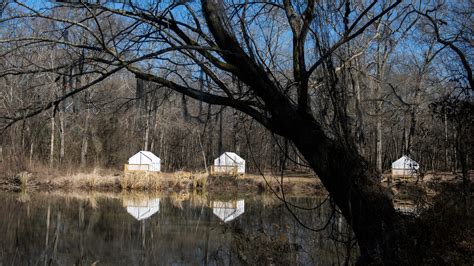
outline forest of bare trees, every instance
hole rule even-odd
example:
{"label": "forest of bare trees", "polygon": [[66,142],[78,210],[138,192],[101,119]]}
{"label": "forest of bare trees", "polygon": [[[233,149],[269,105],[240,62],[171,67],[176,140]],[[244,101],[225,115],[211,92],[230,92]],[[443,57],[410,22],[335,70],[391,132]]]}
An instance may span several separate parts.
{"label": "forest of bare trees", "polygon": [[238,1],[205,0],[201,1],[105,1],[53,1],[42,4],[25,1],[2,1],[3,13],[0,19],[0,170],[17,171],[39,167],[54,169],[88,169],[96,167],[120,169],[130,155],[140,150],[149,150],[161,157],[164,171],[201,171],[223,151],[234,151],[247,160],[250,172],[277,170],[315,172],[353,228],[360,245],[362,258],[389,262],[404,240],[400,218],[396,216],[377,182],[381,172],[389,170],[392,162],[404,154],[409,155],[420,163],[422,171],[458,171],[466,180],[467,170],[473,168],[473,47],[472,30],[474,5],[469,1],[290,1]]}

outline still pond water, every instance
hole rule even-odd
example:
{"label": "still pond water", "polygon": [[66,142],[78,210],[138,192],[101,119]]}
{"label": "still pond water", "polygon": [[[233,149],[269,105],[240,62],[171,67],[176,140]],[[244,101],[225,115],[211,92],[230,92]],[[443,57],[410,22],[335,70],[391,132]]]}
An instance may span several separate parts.
{"label": "still pond water", "polygon": [[[270,195],[262,196],[237,195],[231,196],[176,194],[165,196],[141,194],[76,194],[20,193],[0,192],[0,265],[257,265],[279,264],[288,265],[339,265],[344,263],[348,246],[335,240],[348,236],[346,226],[340,217],[334,216],[328,220],[332,212],[327,203],[314,210],[294,210],[299,220],[310,227],[319,228],[328,223],[326,229],[319,232],[313,232],[302,227],[282,203]],[[324,202],[323,198],[300,198],[289,198],[292,203],[309,208]]]}

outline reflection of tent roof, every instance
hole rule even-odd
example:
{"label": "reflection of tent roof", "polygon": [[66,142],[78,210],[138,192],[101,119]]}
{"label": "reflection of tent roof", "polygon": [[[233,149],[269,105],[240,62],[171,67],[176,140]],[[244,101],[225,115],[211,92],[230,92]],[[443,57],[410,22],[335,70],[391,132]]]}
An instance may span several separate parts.
{"label": "reflection of tent roof", "polygon": [[234,200],[232,201],[225,202],[219,201],[214,201],[212,202],[213,212],[217,217],[225,223],[233,220],[244,213],[245,210],[244,205],[244,200]]}
{"label": "reflection of tent roof", "polygon": [[148,218],[160,211],[160,200],[161,199],[157,198],[156,199],[152,199],[138,202],[132,201],[130,201],[124,202],[124,206],[126,206],[127,212],[138,220],[143,220]]}
{"label": "reflection of tent roof", "polygon": [[394,162],[392,164],[392,169],[413,169],[418,170],[419,168],[419,164],[408,156],[405,155],[403,156]]}

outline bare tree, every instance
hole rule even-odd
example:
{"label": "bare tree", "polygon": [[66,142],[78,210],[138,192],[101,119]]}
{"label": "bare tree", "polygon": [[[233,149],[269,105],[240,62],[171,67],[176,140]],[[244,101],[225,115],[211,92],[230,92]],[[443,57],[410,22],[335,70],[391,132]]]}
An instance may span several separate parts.
{"label": "bare tree", "polygon": [[[18,121],[35,116],[49,109],[55,109],[62,102],[98,84],[103,84],[109,77],[126,70],[140,80],[156,84],[156,89],[169,89],[181,94],[182,111],[188,116],[188,102],[192,99],[209,104],[208,111],[209,116],[216,111],[209,105],[218,105],[232,108],[252,118],[273,133],[282,137],[292,145],[319,177],[344,217],[351,225],[357,238],[361,253],[360,263],[397,263],[404,259],[402,250],[408,245],[404,221],[395,211],[391,201],[378,179],[382,170],[383,108],[382,90],[386,83],[386,65],[393,45],[390,17],[395,16],[402,25],[411,5],[401,6],[401,1],[374,2],[354,4],[349,1],[296,1],[230,2],[219,0],[203,0],[198,3],[178,2],[163,3],[159,1],[143,3],[128,1],[126,5],[93,5],[85,2],[39,10],[17,1],[10,15],[2,21],[31,23],[30,18],[54,24],[56,28],[48,32],[36,31],[21,33],[0,39],[0,44],[9,44],[8,53],[48,45],[71,53],[73,59],[53,67],[41,62],[7,66],[0,76],[45,73],[64,74],[67,69],[83,64],[87,67],[79,74],[90,78],[89,82],[82,82],[70,90],[45,103],[37,104],[2,117],[5,128],[11,127]],[[375,39],[376,71],[371,73],[375,99],[377,146],[376,167],[372,166],[359,152],[350,124],[352,118],[348,111],[351,85],[345,83],[346,67],[362,52],[348,48],[355,42],[369,44]],[[169,129],[163,127],[160,131],[160,147],[165,161],[173,161],[173,156],[185,156],[184,150],[177,155],[162,148],[162,143],[170,141]],[[144,145],[147,150],[151,131],[150,110],[148,104]],[[116,118],[106,123],[108,128],[103,128],[103,135],[113,135],[119,123]],[[81,10],[75,18],[52,11],[66,8]],[[80,34],[86,36],[87,42],[64,38],[63,33],[66,29],[71,35]],[[223,136],[223,116],[226,112],[220,111],[218,120],[219,134]],[[222,149],[224,137],[219,137],[218,150]],[[78,51],[88,50],[81,58]],[[367,34],[373,26],[375,34]],[[204,109],[199,104],[199,114]]]}

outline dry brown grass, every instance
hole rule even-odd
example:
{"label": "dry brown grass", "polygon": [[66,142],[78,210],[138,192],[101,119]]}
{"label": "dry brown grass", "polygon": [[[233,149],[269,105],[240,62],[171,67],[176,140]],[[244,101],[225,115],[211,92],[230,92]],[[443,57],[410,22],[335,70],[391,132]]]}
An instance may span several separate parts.
{"label": "dry brown grass", "polygon": [[169,173],[128,173],[122,176],[120,180],[120,187],[124,190],[138,190],[161,191],[165,191],[167,190],[174,191],[200,189],[205,189],[207,180],[207,176],[205,174],[180,171],[179,172]]}
{"label": "dry brown grass", "polygon": [[99,175],[93,172],[91,173],[80,173],[66,176],[62,176],[54,178],[48,181],[48,185],[54,188],[68,188],[77,189],[98,190],[102,190],[117,189],[119,182],[119,176],[109,175]]}
{"label": "dry brown grass", "polygon": [[280,193],[283,189],[286,193],[307,194],[313,194],[316,192],[324,193],[321,182],[318,178],[298,177],[284,177],[282,183],[279,176],[265,175],[265,178],[260,175],[255,175],[245,174],[247,175],[231,176],[209,176],[208,185],[209,190],[240,191],[269,192],[269,193],[273,192]]}
{"label": "dry brown grass", "polygon": [[120,186],[122,190],[145,190],[149,188],[150,190],[153,188],[157,188],[158,185],[155,179],[159,178],[155,175],[151,176],[148,174],[142,174],[130,173],[125,175],[120,178]]}
{"label": "dry brown grass", "polygon": [[20,178],[16,178],[14,184],[10,184],[8,178],[0,179],[0,186],[5,186],[4,183],[18,187],[17,189],[24,189],[20,187],[23,184],[33,185],[34,188],[50,189],[100,191],[136,191],[159,192],[188,191],[225,191],[248,192],[269,192],[273,191],[280,192],[282,188],[288,193],[303,193],[307,192],[311,193],[321,188],[319,180],[315,178],[285,177],[282,187],[280,183],[280,178],[269,175],[266,178],[272,189],[267,184],[262,176],[249,174],[236,176],[208,176],[208,174],[203,172],[191,172],[181,171],[170,173],[154,173],[138,172],[126,174],[112,170],[99,168],[92,168],[82,172],[78,170],[71,170],[64,171],[51,170],[42,164],[33,166],[36,171],[32,172],[28,172]]}

